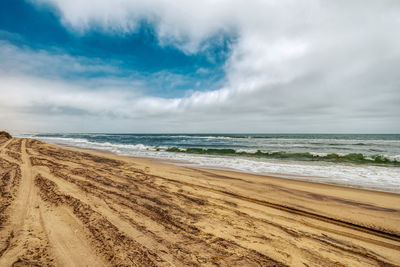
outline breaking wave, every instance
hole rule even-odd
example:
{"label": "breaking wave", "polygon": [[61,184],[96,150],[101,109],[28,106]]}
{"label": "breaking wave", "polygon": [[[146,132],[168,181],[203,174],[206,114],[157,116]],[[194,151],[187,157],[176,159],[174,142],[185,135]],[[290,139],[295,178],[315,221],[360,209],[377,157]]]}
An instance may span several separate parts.
{"label": "breaking wave", "polygon": [[381,155],[369,155],[367,156],[360,153],[352,153],[340,155],[335,153],[323,154],[319,154],[307,152],[299,153],[277,152],[263,152],[259,150],[253,153],[252,152],[238,151],[231,149],[219,149],[189,148],[185,148],[171,147],[164,150],[168,152],[174,152],[196,154],[219,155],[252,157],[276,159],[298,160],[303,161],[321,161],[339,163],[368,164],[376,164],[381,165],[396,166],[400,167],[400,161]]}

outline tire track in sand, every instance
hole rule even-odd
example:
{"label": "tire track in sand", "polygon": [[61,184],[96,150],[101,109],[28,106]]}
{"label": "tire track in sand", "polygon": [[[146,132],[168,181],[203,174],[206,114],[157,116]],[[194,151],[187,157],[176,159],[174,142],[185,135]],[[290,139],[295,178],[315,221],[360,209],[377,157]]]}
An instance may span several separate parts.
{"label": "tire track in sand", "polygon": [[33,176],[29,158],[26,152],[26,139],[23,139],[21,149],[22,163],[20,163],[21,176],[21,180],[17,195],[15,200],[12,204],[12,208],[13,212],[10,216],[9,225],[13,234],[9,241],[10,245],[0,259],[0,266],[16,266],[33,265],[52,266],[52,260],[48,253],[48,241],[42,227],[40,222],[39,201],[37,194],[35,194],[33,184]]}
{"label": "tire track in sand", "polygon": [[6,141],[1,144],[0,145],[0,153],[3,154],[4,154],[4,152],[5,146],[6,148],[13,139],[10,139]]}
{"label": "tire track in sand", "polygon": [[103,260],[99,258],[91,248],[84,233],[82,225],[79,222],[71,213],[67,208],[60,207],[56,210],[51,210],[48,205],[40,207],[41,221],[49,240],[51,251],[55,259],[56,266],[69,266],[73,267],[86,266],[107,266]]}
{"label": "tire track in sand", "polygon": [[[85,237],[76,233],[82,228],[74,217],[64,210],[59,210],[55,213],[50,210],[39,197],[38,192],[33,183],[33,178],[37,171],[30,165],[30,158],[27,152],[26,141],[24,138],[21,148],[21,161],[11,158],[7,155],[5,150],[2,150],[2,157],[20,166],[21,174],[21,181],[16,198],[11,207],[12,213],[8,221],[7,232],[10,233],[5,241],[6,245],[1,257],[0,258],[0,266],[108,266],[101,260],[90,250]],[[2,148],[8,147],[15,138],[3,143]]]}
{"label": "tire track in sand", "polygon": [[[293,266],[393,266],[400,263],[398,252],[399,242],[396,238],[388,238],[380,233],[315,216],[320,214],[306,213],[280,202],[280,196],[275,200],[252,195],[240,190],[232,190],[229,183],[217,182],[213,176],[168,166],[167,171],[154,163],[154,171],[150,174],[146,169],[148,165],[127,158],[70,150],[32,140],[13,139],[1,153],[0,165],[4,166],[0,174],[8,172],[12,167],[21,167],[23,174],[21,185],[11,206],[13,224],[7,224],[8,230],[14,230],[16,234],[10,237],[4,257],[0,257],[0,266],[65,266],[212,266],[282,266],[286,264]],[[374,215],[390,216],[394,222],[397,214],[381,210],[361,209]],[[21,161],[9,155],[10,150],[21,155]],[[4,175],[7,186],[13,181]],[[248,189],[257,189],[258,184],[253,184]]]}
{"label": "tire track in sand", "polygon": [[[109,221],[113,224],[125,235],[141,243],[146,249],[150,250],[171,266],[184,266],[185,264],[176,260],[171,254],[166,253],[167,248],[161,244],[157,243],[157,241],[152,239],[145,233],[134,227],[128,222],[121,219],[122,214],[115,211],[110,208],[107,199],[102,199],[92,194],[86,194],[75,185],[67,182],[52,175],[49,171],[43,170],[38,167],[39,173],[42,176],[54,182],[71,196],[79,200],[87,205],[94,204],[90,207],[95,211],[101,214]],[[81,228],[78,232],[78,227],[74,232],[74,234],[85,232],[82,225]],[[63,215],[72,213],[64,207],[60,207],[64,210]],[[84,243],[85,239],[80,242]],[[75,265],[79,267],[83,265]],[[63,219],[64,222],[68,220]]]}
{"label": "tire track in sand", "polygon": [[28,164],[29,168],[33,170],[30,174],[30,186],[35,194],[35,198],[38,202],[37,206],[39,210],[41,228],[42,228],[48,241],[51,254],[54,258],[54,262],[56,266],[69,266],[73,267],[84,266],[108,266],[101,258],[97,256],[95,252],[87,241],[87,238],[84,233],[82,224],[79,221],[69,210],[61,207],[55,210],[49,205],[43,202],[36,187],[34,185],[34,178],[38,172],[37,168],[31,166],[30,159],[25,146],[24,148],[23,159],[25,164]]}

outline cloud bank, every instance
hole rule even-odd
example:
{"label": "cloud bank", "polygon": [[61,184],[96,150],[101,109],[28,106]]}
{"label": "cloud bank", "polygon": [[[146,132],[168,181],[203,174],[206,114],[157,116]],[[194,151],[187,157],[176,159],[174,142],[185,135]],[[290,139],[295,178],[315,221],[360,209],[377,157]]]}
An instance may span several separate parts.
{"label": "cloud bank", "polygon": [[[199,91],[189,87],[185,96],[165,98],[146,90],[146,79],[156,79],[160,73],[148,77],[132,76],[120,78],[111,75],[120,71],[107,62],[16,47],[6,42],[1,43],[0,91],[3,96],[0,100],[0,120],[4,123],[9,117],[32,118],[30,126],[25,126],[22,119],[7,124],[13,129],[52,131],[54,126],[61,131],[195,132],[400,132],[400,38],[395,32],[400,26],[400,3],[396,1],[231,1],[224,0],[212,1],[118,0],[114,1],[98,0],[30,0],[38,6],[51,5],[59,12],[63,25],[70,31],[82,36],[95,28],[118,36],[137,31],[145,21],[154,28],[160,46],[174,46],[189,55],[203,53],[224,35],[232,36],[235,41],[231,45],[229,57],[224,65],[225,77],[219,90]],[[68,80],[56,73],[70,73],[77,74],[81,71],[107,73],[107,78],[100,77]],[[178,80],[185,77],[169,76]],[[86,121],[83,129],[81,121]]]}

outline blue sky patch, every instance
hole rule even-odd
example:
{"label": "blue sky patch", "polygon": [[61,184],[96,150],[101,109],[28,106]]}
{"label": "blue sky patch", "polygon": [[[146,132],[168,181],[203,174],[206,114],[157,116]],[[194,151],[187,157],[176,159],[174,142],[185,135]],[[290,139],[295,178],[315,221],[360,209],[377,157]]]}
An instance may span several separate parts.
{"label": "blue sky patch", "polygon": [[126,34],[114,34],[95,28],[82,34],[71,31],[63,26],[60,21],[60,15],[56,9],[47,5],[33,5],[29,2],[20,0],[1,0],[0,5],[0,38],[18,47],[32,51],[43,51],[55,55],[64,55],[84,59],[82,65],[87,61],[93,60],[100,64],[113,66],[114,71],[109,73],[106,69],[93,71],[82,71],[70,70],[66,67],[60,68],[56,66],[44,66],[35,70],[42,76],[72,80],[103,78],[141,79],[146,83],[147,93],[163,97],[180,97],[192,91],[213,90],[219,88],[223,82],[225,74],[223,67],[229,55],[234,38],[232,36],[222,35],[217,38],[208,40],[208,48],[195,54],[187,54],[172,46],[160,46],[152,25],[143,21],[135,32]]}

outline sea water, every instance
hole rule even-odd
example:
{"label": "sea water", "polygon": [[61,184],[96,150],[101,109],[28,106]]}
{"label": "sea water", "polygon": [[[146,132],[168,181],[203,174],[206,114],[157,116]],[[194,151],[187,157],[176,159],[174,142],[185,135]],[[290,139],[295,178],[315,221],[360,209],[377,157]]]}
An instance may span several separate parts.
{"label": "sea water", "polygon": [[333,184],[400,193],[400,134],[394,134],[239,134],[101,134],[97,133],[89,134],[31,134],[22,136],[33,138],[50,143],[89,149],[102,150],[122,155],[153,158],[174,161],[180,164],[201,167],[229,169],[239,171]]}

